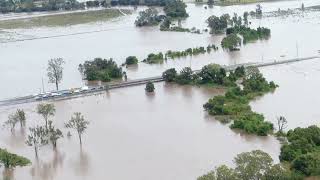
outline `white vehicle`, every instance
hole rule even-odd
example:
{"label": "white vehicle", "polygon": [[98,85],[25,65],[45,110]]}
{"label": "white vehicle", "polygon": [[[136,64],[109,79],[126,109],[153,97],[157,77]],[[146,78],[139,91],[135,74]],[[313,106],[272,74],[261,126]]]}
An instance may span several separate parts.
{"label": "white vehicle", "polygon": [[56,92],[52,92],[54,93],[51,93],[52,98],[53,97],[60,96],[61,94]]}
{"label": "white vehicle", "polygon": [[88,86],[85,86],[81,87],[81,91],[80,89],[81,92],[89,90]]}

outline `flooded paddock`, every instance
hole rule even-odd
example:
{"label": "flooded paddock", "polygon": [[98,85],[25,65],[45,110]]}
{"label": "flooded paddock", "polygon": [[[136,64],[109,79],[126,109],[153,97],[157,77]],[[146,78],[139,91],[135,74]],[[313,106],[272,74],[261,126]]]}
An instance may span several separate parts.
{"label": "flooded paddock", "polygon": [[[172,85],[158,82],[155,86],[155,94],[146,94],[143,86],[132,87],[114,90],[103,94],[53,103],[56,107],[56,114],[53,120],[55,125],[63,130],[65,137],[58,141],[58,152],[53,152],[51,144],[40,148],[39,163],[34,159],[35,155],[32,147],[24,145],[24,135],[17,127],[15,136],[11,135],[9,130],[2,130],[0,134],[2,147],[31,159],[33,163],[32,166],[16,169],[13,174],[16,179],[30,180],[35,179],[43,180],[50,179],[59,180],[66,179],[70,180],[77,179],[106,179],[121,180],[125,179],[140,180],[166,180],[181,179],[192,180],[219,165],[224,164],[232,165],[232,159],[239,153],[259,149],[269,153],[278,163],[279,143],[274,137],[263,137],[251,136],[232,131],[229,127],[215,120],[204,112],[202,106],[209,98],[222,93],[222,90],[184,86]],[[90,121],[88,130],[83,137],[83,146],[81,151],[77,136],[73,131],[70,140],[66,135],[68,130],[64,128],[64,122],[68,121],[73,113],[78,111],[83,113],[86,119]],[[34,112],[36,104],[28,104],[18,106],[25,109],[27,116],[27,127],[44,123],[40,116]],[[7,107],[0,110],[0,124],[7,119],[7,115],[18,107]]]}

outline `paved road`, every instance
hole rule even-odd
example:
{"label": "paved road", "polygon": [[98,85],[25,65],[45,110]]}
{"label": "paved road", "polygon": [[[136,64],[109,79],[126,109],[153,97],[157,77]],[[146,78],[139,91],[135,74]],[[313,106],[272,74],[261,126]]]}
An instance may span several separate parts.
{"label": "paved road", "polygon": [[[81,91],[80,92],[64,94],[62,95],[43,98],[37,98],[37,96],[32,95],[21,97],[19,97],[3,100],[0,101],[0,106],[7,106],[19,104],[35,102],[40,101],[56,101],[70,99],[75,98],[92,95],[103,92],[109,90],[119,88],[134,86],[146,84],[148,81],[155,82],[160,82],[165,80],[160,76],[155,76],[157,77],[142,78],[144,79],[128,80],[129,81],[121,82],[111,83],[105,86],[101,86],[91,87],[90,89]],[[320,57],[320,56],[313,56],[311,57],[297,58],[279,61],[274,60],[273,62],[259,63],[249,63],[226,66],[223,67],[228,71],[230,71],[235,69],[240,66],[249,67],[251,66],[256,67],[262,67],[275,65],[292,63],[297,62],[315,59],[319,59]],[[198,72],[201,70],[197,70],[194,72]]]}

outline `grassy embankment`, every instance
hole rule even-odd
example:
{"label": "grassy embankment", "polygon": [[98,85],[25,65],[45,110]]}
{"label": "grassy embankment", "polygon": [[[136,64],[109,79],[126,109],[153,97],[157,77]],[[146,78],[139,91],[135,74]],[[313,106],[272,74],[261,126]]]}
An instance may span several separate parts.
{"label": "grassy embankment", "polygon": [[[88,11],[69,13],[63,14],[49,15],[37,17],[25,18],[10,20],[8,20],[0,21],[0,28],[5,29],[18,29],[23,28],[42,27],[46,26],[48,27],[63,26],[67,26],[94,22],[110,20],[110,19],[122,16],[124,15],[117,9],[104,9],[102,10],[92,11]],[[130,14],[132,12],[129,10],[120,10],[126,14]]]}

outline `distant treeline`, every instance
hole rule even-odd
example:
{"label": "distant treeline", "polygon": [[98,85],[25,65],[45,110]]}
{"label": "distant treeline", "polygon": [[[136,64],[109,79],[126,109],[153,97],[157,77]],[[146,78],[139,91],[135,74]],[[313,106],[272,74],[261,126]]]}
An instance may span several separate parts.
{"label": "distant treeline", "polygon": [[137,0],[112,0],[111,2],[105,1],[93,0],[79,3],[77,0],[22,0],[18,1],[10,0],[0,0],[0,13],[19,12],[33,12],[46,11],[69,10],[75,10],[88,8],[93,7],[106,7],[118,5],[135,5],[158,6],[163,6],[175,2],[172,0],[147,0],[143,1]]}
{"label": "distant treeline", "polygon": [[0,12],[2,13],[15,12],[25,12],[42,11],[46,11],[65,10],[69,10],[80,9],[85,8],[85,3],[79,3],[78,1],[74,0],[47,0],[49,1],[41,0],[36,0],[38,1],[32,0],[23,0],[19,1],[7,0],[0,0]]}

